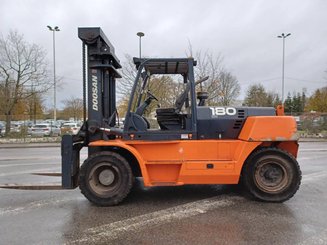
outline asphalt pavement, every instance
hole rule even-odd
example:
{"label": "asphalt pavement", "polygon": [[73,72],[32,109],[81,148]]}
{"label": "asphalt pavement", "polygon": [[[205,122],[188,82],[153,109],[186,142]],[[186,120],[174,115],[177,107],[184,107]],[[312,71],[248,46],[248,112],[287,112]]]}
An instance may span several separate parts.
{"label": "asphalt pavement", "polygon": [[[302,169],[303,177],[300,189],[293,198],[282,204],[263,203],[247,199],[235,186],[217,185],[193,185],[174,187],[166,187],[144,188],[139,178],[130,195],[121,205],[113,207],[97,207],[88,202],[79,190],[37,191],[15,190],[0,189],[0,244],[327,244],[327,142],[301,142],[298,160]],[[31,175],[32,172],[60,172],[60,148],[55,146],[47,147],[21,148],[0,148],[0,185],[7,183],[28,184],[35,183],[40,184],[55,183],[60,184],[60,178]],[[86,149],[81,154],[82,159],[86,159]]]}

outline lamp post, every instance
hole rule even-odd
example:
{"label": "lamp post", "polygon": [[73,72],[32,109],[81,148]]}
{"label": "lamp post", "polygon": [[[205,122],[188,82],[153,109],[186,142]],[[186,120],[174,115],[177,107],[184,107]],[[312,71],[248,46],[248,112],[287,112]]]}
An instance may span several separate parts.
{"label": "lamp post", "polygon": [[141,60],[141,39],[145,34],[143,32],[139,32],[138,31],[137,36],[139,36],[139,57]]}
{"label": "lamp post", "polygon": [[54,78],[54,114],[53,112],[54,118],[54,122],[56,122],[56,72],[55,55],[55,33],[56,31],[60,31],[59,27],[57,26],[56,25],[53,29],[52,27],[48,25],[47,28],[48,26],[49,31],[52,31],[53,33],[53,62]]}
{"label": "lamp post", "polygon": [[276,37],[284,39],[283,40],[283,49],[282,66],[282,104],[284,104],[284,74],[285,58],[285,40],[289,35],[290,37],[291,33],[286,34],[282,33],[282,34]]}

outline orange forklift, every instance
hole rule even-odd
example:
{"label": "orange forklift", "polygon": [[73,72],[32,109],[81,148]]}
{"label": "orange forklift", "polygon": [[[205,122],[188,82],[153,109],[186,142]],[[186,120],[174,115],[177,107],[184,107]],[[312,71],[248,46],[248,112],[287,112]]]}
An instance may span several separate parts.
{"label": "orange forklift", "polygon": [[[84,123],[77,135],[64,135],[61,143],[62,165],[62,189],[73,189],[78,186],[87,199],[98,206],[111,206],[122,202],[129,193],[136,177],[142,177],[145,186],[174,186],[188,184],[242,184],[254,199],[267,202],[283,202],[292,197],[299,188],[301,180],[301,171],[296,159],[298,151],[298,140],[296,123],[293,117],[284,115],[282,107],[275,108],[206,106],[207,92],[196,92],[196,86],[206,80],[195,81],[194,72],[196,61],[192,58],[133,58],[137,73],[131,92],[123,127],[117,125],[116,92],[116,83],[121,76],[118,71],[121,67],[114,48],[100,28],[78,28],[78,35],[83,44],[83,73]],[[167,81],[156,77],[169,76],[181,83],[182,91],[173,98],[170,106],[154,108],[153,103],[161,103],[155,94],[148,90],[150,83]],[[79,157],[82,147],[88,147],[88,157],[80,167]]]}

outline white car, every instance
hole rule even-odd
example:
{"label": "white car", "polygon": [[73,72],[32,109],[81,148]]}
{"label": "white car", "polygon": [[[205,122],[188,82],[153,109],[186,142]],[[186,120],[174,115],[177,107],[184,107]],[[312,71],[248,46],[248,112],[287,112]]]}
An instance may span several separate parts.
{"label": "white car", "polygon": [[60,128],[58,126],[45,123],[41,123],[43,124],[36,124],[33,126],[32,127],[30,131],[32,137],[33,136],[60,136],[61,134]]}
{"label": "white car", "polygon": [[81,127],[79,123],[69,122],[64,123],[61,127],[61,133],[64,134],[70,134],[75,135],[79,132],[80,128]]}
{"label": "white car", "polygon": [[11,123],[10,132],[15,133],[20,133],[21,131],[21,124],[15,123]]}

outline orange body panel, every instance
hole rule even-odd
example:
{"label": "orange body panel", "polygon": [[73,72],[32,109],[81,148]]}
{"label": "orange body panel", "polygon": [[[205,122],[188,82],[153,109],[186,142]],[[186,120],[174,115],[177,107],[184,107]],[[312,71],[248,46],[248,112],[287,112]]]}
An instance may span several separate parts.
{"label": "orange body panel", "polygon": [[290,116],[257,116],[255,117],[249,117],[246,121],[239,136],[239,139],[249,141],[297,141],[298,139],[296,123],[294,118]]}
{"label": "orange body panel", "polygon": [[100,140],[90,143],[89,146],[101,146],[99,147],[114,146],[124,148],[133,154],[139,163],[145,186],[172,185],[195,184],[238,184],[240,175],[244,163],[250,154],[259,146],[268,147],[273,145],[287,151],[296,158],[298,147],[296,139],[296,127],[295,120],[291,117],[282,116],[278,117],[264,117],[248,117],[238,139],[232,140],[187,140],[165,141],[144,141],[132,140],[126,141],[119,139],[107,141]]}
{"label": "orange body panel", "polygon": [[248,156],[261,142],[247,142],[239,140],[195,140],[155,142],[153,141],[129,141],[115,140],[113,141],[97,141],[93,142],[88,146],[117,146],[128,150],[135,156],[139,163],[141,170],[145,186],[170,185],[197,184],[234,184],[238,183],[241,170],[244,162]]}

